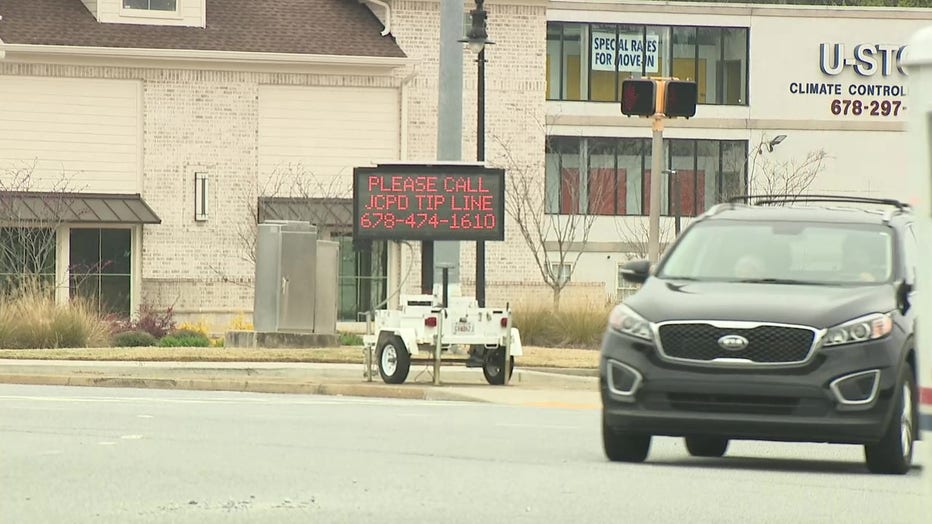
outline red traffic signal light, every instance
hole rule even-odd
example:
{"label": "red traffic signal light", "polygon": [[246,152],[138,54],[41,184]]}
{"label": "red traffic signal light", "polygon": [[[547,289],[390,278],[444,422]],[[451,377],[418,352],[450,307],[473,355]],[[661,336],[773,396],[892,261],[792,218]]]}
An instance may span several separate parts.
{"label": "red traffic signal light", "polygon": [[689,118],[694,116],[696,112],[697,100],[697,83],[688,81],[670,80],[665,82],[664,105],[663,112],[665,116],[670,118],[679,117]]}
{"label": "red traffic signal light", "polygon": [[631,116],[653,116],[656,111],[656,81],[648,79],[627,79],[622,81],[621,106],[621,110],[624,115]]}

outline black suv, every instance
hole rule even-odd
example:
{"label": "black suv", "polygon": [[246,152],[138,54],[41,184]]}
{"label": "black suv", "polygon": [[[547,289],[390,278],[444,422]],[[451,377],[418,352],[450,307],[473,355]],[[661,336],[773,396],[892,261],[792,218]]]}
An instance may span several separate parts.
{"label": "black suv", "polygon": [[[684,437],[691,456],[722,457],[731,439],[864,444],[866,463],[871,472],[901,474],[909,471],[918,430],[914,294],[917,245],[910,206],[895,200],[816,195],[800,196],[765,195],[739,198],[715,206],[687,226],[655,268],[643,259],[624,265],[624,280],[643,284],[637,292],[612,310],[601,347],[600,370],[604,451],[611,461],[641,462],[647,458],[652,436]],[[838,202],[859,204],[839,208]],[[833,202],[832,207],[811,203]]]}

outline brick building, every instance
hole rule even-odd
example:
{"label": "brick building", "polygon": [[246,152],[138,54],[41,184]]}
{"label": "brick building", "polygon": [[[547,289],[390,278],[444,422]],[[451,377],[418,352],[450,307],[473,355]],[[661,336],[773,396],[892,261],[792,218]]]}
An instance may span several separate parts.
{"label": "brick building", "polygon": [[[341,319],[349,320],[396,288],[417,291],[420,259],[417,244],[376,243],[370,253],[353,251],[347,212],[352,167],[396,160],[436,160],[440,0],[371,0],[13,0],[0,4],[0,228],[5,234],[37,226],[54,233],[55,250],[40,264],[63,300],[76,293],[96,297],[103,309],[130,313],[143,303],[173,305],[180,316],[205,317],[220,331],[233,316],[251,313],[253,265],[250,255],[256,221],[281,218],[309,219],[341,244]],[[567,295],[600,301],[619,294],[618,264],[640,252],[650,162],[647,123],[620,115],[617,94],[621,78],[672,73],[701,83],[697,117],[668,124],[665,165],[680,172],[680,211],[695,215],[729,190],[745,188],[756,167],[803,158],[816,143],[830,156],[813,189],[908,195],[910,189],[889,173],[903,167],[902,114],[870,115],[871,102],[884,109],[906,99],[889,91],[905,81],[895,62],[910,32],[932,22],[929,10],[831,8],[605,1],[488,0],[488,32],[496,44],[487,50],[486,141],[488,163],[538,178],[542,204],[553,218],[595,216],[589,236],[569,244],[572,275]],[[549,296],[530,251],[510,220],[504,242],[487,243],[488,302],[499,304]],[[475,148],[475,56],[464,47],[463,157],[469,161]],[[472,294],[474,245],[460,244],[462,292]],[[855,95],[869,108],[862,115],[832,111]],[[69,209],[46,216],[21,212],[51,200]],[[664,228],[671,228],[670,178],[664,175]],[[592,204],[596,188],[612,186],[613,199]],[[783,146],[759,149],[777,135],[788,136]],[[12,279],[18,268],[0,264],[0,274]],[[837,86],[842,95],[818,93]]]}

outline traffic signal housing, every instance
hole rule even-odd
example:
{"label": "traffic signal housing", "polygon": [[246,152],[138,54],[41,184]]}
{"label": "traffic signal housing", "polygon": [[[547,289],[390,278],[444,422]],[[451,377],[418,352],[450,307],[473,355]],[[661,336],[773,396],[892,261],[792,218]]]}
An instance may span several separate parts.
{"label": "traffic signal housing", "polygon": [[656,81],[649,79],[626,79],[622,81],[621,111],[624,115],[631,116],[653,116],[656,111],[656,103],[657,85]]}
{"label": "traffic signal housing", "polygon": [[694,116],[696,112],[698,90],[695,82],[675,80],[669,80],[665,82],[663,102],[663,112],[665,116],[670,118],[679,117],[689,118]]}

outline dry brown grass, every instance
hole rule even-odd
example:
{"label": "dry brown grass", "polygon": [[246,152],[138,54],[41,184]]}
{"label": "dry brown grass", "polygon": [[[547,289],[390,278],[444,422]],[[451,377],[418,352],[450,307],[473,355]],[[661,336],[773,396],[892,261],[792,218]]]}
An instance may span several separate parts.
{"label": "dry brown grass", "polygon": [[56,305],[52,290],[37,283],[26,283],[23,287],[11,293],[6,293],[0,296],[0,347],[19,348],[52,348],[97,346],[109,343],[110,332],[108,324],[100,318],[96,311],[83,300],[75,299],[65,305]]}
{"label": "dry brown grass", "polygon": [[[333,363],[363,363],[363,352],[359,346],[346,346],[338,348],[279,349],[222,348],[109,348],[20,350],[0,349],[0,358],[9,359],[119,361],[193,361],[216,362],[310,362]],[[518,366],[534,367],[595,368],[598,364],[599,352],[594,350],[532,347],[524,347],[524,355],[515,358]]]}

